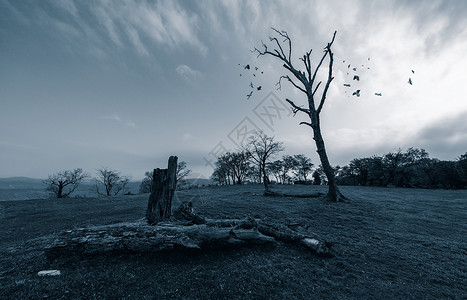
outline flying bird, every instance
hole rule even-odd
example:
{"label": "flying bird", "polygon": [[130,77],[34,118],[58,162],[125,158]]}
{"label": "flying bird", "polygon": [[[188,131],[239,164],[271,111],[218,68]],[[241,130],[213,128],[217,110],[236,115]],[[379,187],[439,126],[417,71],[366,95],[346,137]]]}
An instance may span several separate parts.
{"label": "flying bird", "polygon": [[353,80],[355,80],[359,81],[359,76],[358,75],[354,75]]}
{"label": "flying bird", "polygon": [[410,71],[414,74],[415,73],[414,70],[412,70]]}
{"label": "flying bird", "polygon": [[348,84],[344,84],[345,87],[350,87],[352,85]]}
{"label": "flying bird", "polygon": [[250,87],[253,88],[254,87],[252,82],[250,82]]}
{"label": "flying bird", "polygon": [[357,95],[355,96],[360,97],[360,90],[355,91],[352,95]]}
{"label": "flying bird", "polygon": [[258,70],[258,67],[255,67],[255,70]]}
{"label": "flying bird", "polygon": [[382,96],[382,93],[375,93],[376,96]]}
{"label": "flying bird", "polygon": [[408,83],[411,85],[413,85],[412,80],[413,79],[409,78]]}
{"label": "flying bird", "polygon": [[348,70],[350,68],[351,64],[349,64],[348,66]]}
{"label": "flying bird", "polygon": [[252,95],[253,91],[251,91],[247,96],[247,100],[249,100]]}
{"label": "flying bird", "polygon": [[358,69],[354,68],[353,67],[353,71],[356,71]]}
{"label": "flying bird", "polygon": [[261,88],[263,87],[259,86],[257,88],[258,91],[262,89]]}
{"label": "flying bird", "polygon": [[250,69],[250,65],[249,64],[245,66],[244,69]]}

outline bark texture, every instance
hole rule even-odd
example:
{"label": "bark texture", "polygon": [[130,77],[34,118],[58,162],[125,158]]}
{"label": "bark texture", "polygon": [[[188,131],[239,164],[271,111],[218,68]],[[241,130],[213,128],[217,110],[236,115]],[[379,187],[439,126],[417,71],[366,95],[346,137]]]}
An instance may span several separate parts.
{"label": "bark texture", "polygon": [[178,224],[162,222],[155,226],[147,225],[141,223],[121,224],[84,228],[65,231],[57,235],[53,242],[44,250],[49,259],[62,258],[120,252],[156,252],[178,250],[195,250],[222,249],[240,246],[248,246],[274,244],[278,241],[303,245],[317,255],[325,257],[332,256],[329,244],[290,229],[286,226],[268,223],[259,220],[247,219],[240,220],[236,219],[224,220],[207,220],[206,224],[187,226]]}
{"label": "bark texture", "polygon": [[153,181],[152,188],[147,207],[146,218],[149,224],[157,224],[158,222],[170,220],[172,215],[172,202],[176,187],[177,156],[170,156],[168,163],[168,169],[155,169],[153,175]]}

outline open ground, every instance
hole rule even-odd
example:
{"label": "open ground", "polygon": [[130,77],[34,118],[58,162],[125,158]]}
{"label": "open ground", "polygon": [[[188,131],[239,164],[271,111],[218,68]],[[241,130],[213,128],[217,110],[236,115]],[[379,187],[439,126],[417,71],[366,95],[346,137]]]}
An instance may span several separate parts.
{"label": "open ground", "polygon": [[[467,298],[467,191],[358,187],[341,187],[342,192],[351,199],[349,203],[330,203],[321,198],[263,197],[261,185],[206,187],[177,191],[174,206],[185,200],[192,200],[198,213],[206,218],[239,218],[250,217],[271,220],[333,243],[334,258],[319,258],[302,247],[279,243],[278,245],[204,252],[148,253],[112,253],[97,256],[50,260],[45,257],[43,250],[55,234],[65,230],[82,227],[135,221],[144,218],[149,194],[103,198],[44,199],[0,202],[0,299],[44,298],[121,298],[158,299],[173,298],[192,299],[219,298],[242,299],[379,298],[402,298],[427,299],[452,298],[463,299]],[[286,193],[326,192],[326,186],[275,186],[274,190]],[[37,272],[45,269],[59,269],[62,275],[53,277],[38,277]]]}

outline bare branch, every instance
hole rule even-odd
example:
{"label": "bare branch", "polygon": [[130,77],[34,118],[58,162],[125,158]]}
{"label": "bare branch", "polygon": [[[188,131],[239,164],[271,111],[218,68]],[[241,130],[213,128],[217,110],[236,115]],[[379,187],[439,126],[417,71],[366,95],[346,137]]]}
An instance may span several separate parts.
{"label": "bare branch", "polygon": [[333,57],[333,53],[331,49],[331,46],[334,41],[337,31],[335,31],[333,35],[332,41],[326,46],[326,50],[325,50],[329,55],[329,66],[328,79],[322,94],[321,100],[317,110],[317,112],[318,116],[321,111],[325,101],[328,89],[330,85],[330,84],[334,78],[332,75],[333,61],[334,61]]}
{"label": "bare branch", "polygon": [[321,80],[316,86],[312,94],[313,97],[317,91],[319,87],[322,82]]}
{"label": "bare branch", "polygon": [[287,79],[293,86],[301,91],[306,94],[307,94],[306,90],[297,85],[288,75],[283,75],[279,78],[279,82],[278,83],[280,88],[281,86],[281,84],[280,83],[283,78]]}
{"label": "bare branch", "polygon": [[286,101],[292,106],[294,114],[299,111],[303,112],[309,115],[310,111],[309,109],[306,109],[296,105],[293,101],[287,98],[286,97]]}
{"label": "bare branch", "polygon": [[311,127],[312,127],[312,124],[307,122],[300,122],[299,125],[307,125]]}
{"label": "bare branch", "polygon": [[310,51],[306,53],[308,68],[307,67],[308,77],[308,81],[311,82],[311,64],[310,57],[312,50],[311,48]]}
{"label": "bare branch", "polygon": [[274,41],[280,50],[280,54],[279,52],[276,48],[275,51],[280,57],[282,57],[283,60],[287,60],[287,59],[282,48],[282,47],[279,42],[277,38],[273,37],[269,37],[269,38],[271,42]]}
{"label": "bare branch", "polygon": [[[288,54],[288,61],[291,62],[291,39],[289,37],[287,32],[283,30],[281,31],[278,30],[272,27],[271,29],[284,38],[283,42],[288,42],[289,49]],[[285,59],[285,54],[284,57]]]}
{"label": "bare branch", "polygon": [[318,71],[320,68],[323,62],[327,55],[328,54],[330,53],[332,44],[333,44],[337,31],[335,31],[333,35],[333,37],[330,43],[329,42],[325,48],[324,53],[324,54],[321,59],[319,63],[315,69],[312,79],[311,83],[312,82],[314,81]]}
{"label": "bare branch", "polygon": [[278,58],[282,60],[284,59],[277,53],[276,53],[269,51],[267,46],[262,40],[261,42],[264,49],[263,51],[262,51],[255,47],[253,51],[252,49],[251,52],[256,53],[254,52],[258,53],[257,57],[262,56],[268,54]]}

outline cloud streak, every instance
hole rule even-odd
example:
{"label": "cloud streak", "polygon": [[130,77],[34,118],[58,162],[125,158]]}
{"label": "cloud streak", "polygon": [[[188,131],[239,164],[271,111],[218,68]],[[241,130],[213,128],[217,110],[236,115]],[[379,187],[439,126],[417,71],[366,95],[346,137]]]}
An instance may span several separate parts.
{"label": "cloud streak", "polygon": [[180,65],[176,68],[176,72],[184,79],[189,82],[196,80],[202,76],[202,73],[198,71],[193,69],[186,65]]}
{"label": "cloud streak", "polygon": [[123,120],[117,113],[113,113],[115,114],[105,115],[101,116],[100,119],[104,120],[108,120],[120,123],[130,128],[136,129],[137,127],[136,123],[130,120],[128,121]]}

